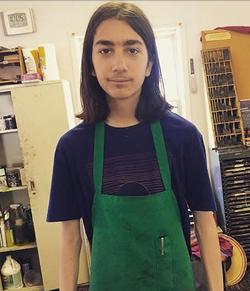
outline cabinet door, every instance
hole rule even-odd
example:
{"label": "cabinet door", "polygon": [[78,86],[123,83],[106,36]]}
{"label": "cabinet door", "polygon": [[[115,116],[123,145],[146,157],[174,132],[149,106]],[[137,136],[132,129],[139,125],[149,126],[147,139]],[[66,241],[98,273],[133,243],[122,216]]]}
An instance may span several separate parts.
{"label": "cabinet door", "polygon": [[[18,132],[24,160],[24,165],[26,172],[26,176],[28,183],[30,201],[35,229],[37,243],[40,262],[45,290],[49,290],[58,288],[58,257],[59,235],[59,223],[46,223],[46,218],[50,189],[54,153],[59,137],[71,127],[74,126],[74,118],[70,94],[65,94],[68,90],[67,83],[60,82],[48,83],[12,89],[12,99],[17,122]],[[83,246],[81,257],[80,275],[79,282],[82,283],[88,282],[88,270],[87,263],[86,248]]]}

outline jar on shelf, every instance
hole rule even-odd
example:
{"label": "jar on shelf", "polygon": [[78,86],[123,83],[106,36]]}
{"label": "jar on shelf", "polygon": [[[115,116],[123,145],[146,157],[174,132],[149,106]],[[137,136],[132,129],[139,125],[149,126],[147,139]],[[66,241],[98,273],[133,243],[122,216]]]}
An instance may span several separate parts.
{"label": "jar on shelf", "polygon": [[20,173],[20,168],[6,168],[6,173],[7,183],[9,187],[18,187],[22,185]]}
{"label": "jar on shelf", "polygon": [[6,129],[8,130],[12,129],[16,129],[17,127],[16,122],[15,115],[6,115],[5,117],[4,115],[5,125]]}
{"label": "jar on shelf", "polygon": [[6,172],[4,167],[1,167],[0,170],[0,191],[3,191],[7,189],[8,188],[6,176]]}

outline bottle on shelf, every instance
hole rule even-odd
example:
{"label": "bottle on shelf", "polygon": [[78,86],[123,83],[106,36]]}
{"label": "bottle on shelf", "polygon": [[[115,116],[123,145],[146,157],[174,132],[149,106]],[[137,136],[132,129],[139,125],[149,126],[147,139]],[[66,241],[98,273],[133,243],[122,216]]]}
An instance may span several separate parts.
{"label": "bottle on shelf", "polygon": [[27,230],[26,223],[24,218],[23,209],[21,204],[11,204],[10,207],[10,213],[13,230],[13,233],[16,246],[17,245],[22,245],[29,242],[27,234]]}
{"label": "bottle on shelf", "polygon": [[34,227],[33,222],[32,214],[30,206],[29,205],[24,207],[23,208],[24,218],[26,223],[26,227],[28,240],[30,242],[35,242],[36,240]]}
{"label": "bottle on shelf", "polygon": [[5,231],[5,227],[3,215],[1,209],[0,212],[0,226],[1,242],[1,246],[3,247],[7,247],[6,236]]}
{"label": "bottle on shelf", "polygon": [[5,230],[5,234],[6,238],[7,247],[11,247],[14,246],[15,242],[14,241],[13,229],[11,227],[10,218],[10,214],[8,210],[5,210],[4,213]]}
{"label": "bottle on shelf", "polygon": [[3,284],[4,289],[13,290],[15,290],[23,287],[23,283],[22,279],[21,270],[20,264],[10,256],[7,256],[5,261],[1,269],[2,278]]}
{"label": "bottle on shelf", "polygon": [[26,243],[28,243],[28,241],[26,233],[26,226],[24,221],[23,218],[20,217],[15,220],[14,229],[15,244],[18,245],[22,245]]}

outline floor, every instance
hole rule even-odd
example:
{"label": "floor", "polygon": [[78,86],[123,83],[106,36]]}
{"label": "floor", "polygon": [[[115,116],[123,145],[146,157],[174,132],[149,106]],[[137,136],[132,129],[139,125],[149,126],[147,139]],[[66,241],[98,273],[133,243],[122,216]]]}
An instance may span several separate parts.
{"label": "floor", "polygon": [[[88,291],[88,286],[84,287],[80,286],[82,287],[78,287],[77,291]],[[59,291],[59,289],[55,289],[53,290],[49,290],[52,291]]]}

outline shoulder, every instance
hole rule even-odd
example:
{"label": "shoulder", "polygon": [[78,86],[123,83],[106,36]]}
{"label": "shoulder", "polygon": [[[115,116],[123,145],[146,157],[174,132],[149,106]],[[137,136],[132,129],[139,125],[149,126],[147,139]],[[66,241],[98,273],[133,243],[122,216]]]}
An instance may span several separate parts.
{"label": "shoulder", "polygon": [[161,123],[164,135],[166,139],[178,144],[188,143],[192,140],[202,139],[202,135],[194,124],[188,120],[173,112],[169,111],[167,111],[161,119]]}
{"label": "shoulder", "polygon": [[60,139],[63,142],[73,142],[77,139],[83,136],[86,137],[92,134],[93,134],[94,130],[94,125],[85,124],[82,122],[77,125],[62,135]]}
{"label": "shoulder", "polygon": [[87,125],[82,122],[77,125],[65,133],[60,137],[57,146],[57,150],[67,151],[71,150],[70,151],[74,150],[78,151],[78,149],[82,149],[83,150],[89,143],[93,143],[94,131],[94,125]]}

